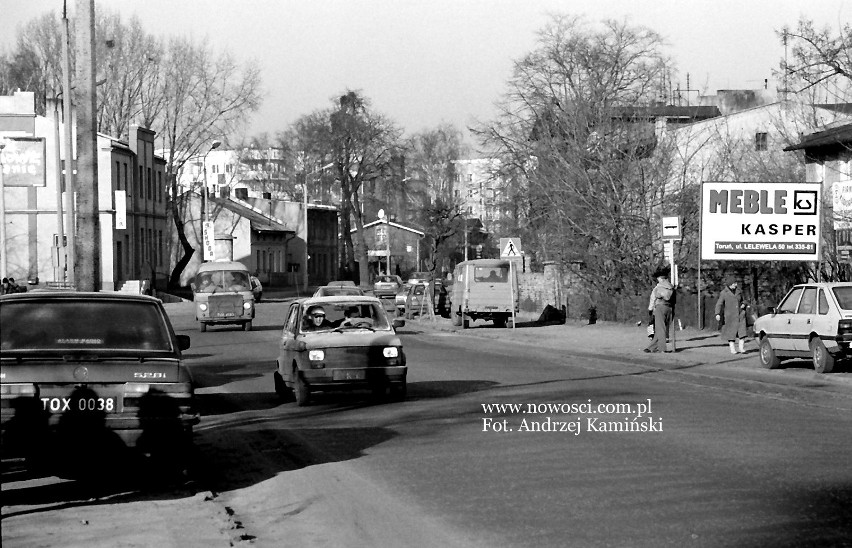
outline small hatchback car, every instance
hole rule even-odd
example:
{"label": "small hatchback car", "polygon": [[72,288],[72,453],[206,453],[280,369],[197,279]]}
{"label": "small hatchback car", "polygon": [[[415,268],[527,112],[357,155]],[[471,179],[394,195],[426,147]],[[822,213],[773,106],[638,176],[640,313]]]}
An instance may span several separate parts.
{"label": "small hatchback car", "polygon": [[759,354],[761,365],[771,369],[779,367],[782,359],[794,357],[809,357],[813,359],[815,370],[820,373],[830,373],[837,359],[849,356],[852,339],[852,282],[810,283],[794,286],[772,312],[757,319],[754,325],[754,332],[759,341]]}
{"label": "small hatchback car", "polygon": [[150,456],[162,449],[188,448],[198,416],[194,409],[193,383],[189,372],[182,362],[182,351],[190,346],[189,336],[175,334],[159,299],[142,295],[56,291],[0,296],[0,383],[3,456],[14,455],[43,464],[82,455],[111,462],[109,455],[119,449],[138,448],[138,453]]}
{"label": "small hatchback car", "polygon": [[338,296],[334,297],[314,297],[291,303],[282,334],[274,378],[274,390],[285,399],[295,399],[299,406],[307,405],[313,392],[358,389],[371,389],[376,396],[385,396],[389,391],[400,400],[405,398],[407,369],[405,355],[395,329],[404,325],[404,319],[389,320],[380,299],[369,296]]}

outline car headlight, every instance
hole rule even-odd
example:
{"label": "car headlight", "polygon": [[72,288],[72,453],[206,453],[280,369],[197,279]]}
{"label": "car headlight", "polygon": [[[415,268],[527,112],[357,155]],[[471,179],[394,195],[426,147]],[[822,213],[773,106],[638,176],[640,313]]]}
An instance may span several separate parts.
{"label": "car headlight", "polygon": [[252,304],[251,301],[245,301],[243,305],[243,307],[245,310],[249,310],[252,308]]}
{"label": "car headlight", "polygon": [[308,354],[308,357],[310,361],[323,361],[324,359],[324,351],[322,350],[310,350]]}
{"label": "car headlight", "polygon": [[207,311],[208,307],[209,306],[205,303],[200,303],[199,306],[199,308],[202,312]]}
{"label": "car headlight", "polygon": [[383,356],[386,358],[395,358],[399,355],[397,347],[385,347],[383,350]]}

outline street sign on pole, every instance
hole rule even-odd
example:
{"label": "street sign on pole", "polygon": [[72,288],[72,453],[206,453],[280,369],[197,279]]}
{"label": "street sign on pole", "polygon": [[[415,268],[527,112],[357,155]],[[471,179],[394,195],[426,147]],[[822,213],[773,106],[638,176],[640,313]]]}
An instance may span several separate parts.
{"label": "street sign on pole", "polygon": [[662,236],[664,240],[681,240],[681,234],[680,217],[676,216],[662,217]]}
{"label": "street sign on pole", "polygon": [[520,259],[522,258],[521,251],[522,251],[520,238],[500,238],[501,258]]}
{"label": "street sign on pole", "polygon": [[210,261],[215,260],[215,236],[214,229],[215,223],[212,221],[203,221],[203,259],[206,261]]}

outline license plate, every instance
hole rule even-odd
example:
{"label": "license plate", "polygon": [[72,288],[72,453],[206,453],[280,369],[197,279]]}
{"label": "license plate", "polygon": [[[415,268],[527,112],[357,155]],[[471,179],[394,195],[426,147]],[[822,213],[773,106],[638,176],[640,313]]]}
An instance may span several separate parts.
{"label": "license plate", "polygon": [[335,370],[333,373],[333,380],[364,380],[366,372],[363,370]]}
{"label": "license plate", "polygon": [[100,412],[111,413],[118,412],[117,405],[117,399],[112,397],[108,398],[94,397],[83,398],[59,397],[41,398],[43,410],[52,413],[75,412]]}
{"label": "license plate", "polygon": [[234,317],[236,313],[232,312],[220,312],[215,315],[218,317]]}

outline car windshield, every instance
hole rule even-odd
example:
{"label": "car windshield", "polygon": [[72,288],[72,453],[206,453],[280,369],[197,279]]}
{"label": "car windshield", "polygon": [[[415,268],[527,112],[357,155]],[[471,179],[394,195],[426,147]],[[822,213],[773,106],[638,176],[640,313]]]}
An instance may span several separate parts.
{"label": "car windshield", "polygon": [[852,310],[852,286],[834,287],[832,290],[838,302],[841,309],[848,310]]}
{"label": "car windshield", "polygon": [[158,352],[174,353],[169,327],[157,306],[150,303],[101,299],[87,301],[79,299],[8,302],[0,304],[0,349],[5,352],[87,353]]}
{"label": "car windshield", "polygon": [[249,291],[251,286],[248,273],[243,271],[218,270],[216,271],[204,271],[197,274],[195,280],[196,293],[212,293],[228,291],[232,292]]}
{"label": "car windshield", "polygon": [[485,267],[478,267],[480,266],[474,268],[474,281],[479,282],[484,282],[505,283],[508,279],[508,267],[503,266]]}
{"label": "car windshield", "polygon": [[379,276],[381,277],[377,278],[376,283],[396,283],[396,279],[390,276]]}
{"label": "car windshield", "polygon": [[375,330],[387,330],[392,329],[382,306],[372,302],[350,302],[325,302],[320,305],[308,306],[303,315],[301,333],[366,329]]}

